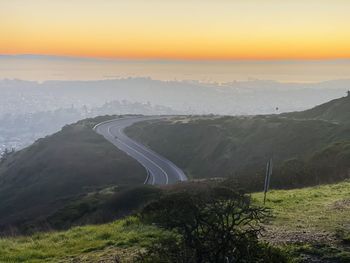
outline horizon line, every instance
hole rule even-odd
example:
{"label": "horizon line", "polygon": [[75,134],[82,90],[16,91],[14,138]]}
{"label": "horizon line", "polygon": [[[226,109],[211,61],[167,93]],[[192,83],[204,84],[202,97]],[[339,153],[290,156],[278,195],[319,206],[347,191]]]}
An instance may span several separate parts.
{"label": "horizon line", "polygon": [[108,57],[86,56],[63,55],[51,54],[32,54],[28,53],[10,54],[6,54],[0,53],[0,58],[14,58],[16,57],[32,59],[58,59],[75,60],[98,61],[106,61],[133,62],[223,62],[275,62],[335,62],[350,61],[350,57],[340,58],[229,58],[225,59],[221,58],[151,58],[139,58],[133,57],[129,58],[119,57]]}
{"label": "horizon line", "polygon": [[35,82],[41,84],[47,82],[90,82],[109,81],[132,80],[142,79],[147,80],[153,81],[168,82],[185,82],[187,83],[194,82],[206,84],[220,84],[218,85],[234,83],[239,82],[237,83],[256,82],[271,82],[285,84],[320,84],[329,82],[340,81],[350,81],[350,78],[337,78],[319,81],[282,81],[274,79],[268,79],[250,78],[246,80],[236,80],[221,82],[214,81],[212,82],[207,82],[196,79],[171,80],[164,80],[153,78],[150,76],[128,76],[130,77],[110,78],[92,79],[88,80],[78,79],[50,79],[41,81],[37,80],[32,80],[17,78],[0,78],[0,82],[3,81],[14,81],[31,82]]}

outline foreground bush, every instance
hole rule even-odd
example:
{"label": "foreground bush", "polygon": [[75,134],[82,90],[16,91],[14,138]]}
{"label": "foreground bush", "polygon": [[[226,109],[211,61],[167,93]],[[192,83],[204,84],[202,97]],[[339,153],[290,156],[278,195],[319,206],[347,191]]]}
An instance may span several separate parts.
{"label": "foreground bush", "polygon": [[140,214],[141,220],[149,224],[154,224],[162,228],[173,230],[174,236],[162,239],[148,247],[146,251],[139,256],[139,262],[181,262],[185,263],[195,262],[199,263],[210,262],[287,262],[286,258],[278,250],[259,242],[258,238],[263,230],[262,223],[269,215],[269,211],[262,207],[253,206],[249,197],[242,193],[236,192],[228,188],[215,186],[191,192],[186,191],[171,193],[146,206]]}

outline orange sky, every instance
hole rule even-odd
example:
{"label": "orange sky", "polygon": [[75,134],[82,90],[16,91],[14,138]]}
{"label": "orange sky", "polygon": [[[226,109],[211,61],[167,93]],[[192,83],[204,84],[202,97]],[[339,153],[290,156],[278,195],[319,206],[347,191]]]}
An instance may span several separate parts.
{"label": "orange sky", "polygon": [[178,59],[321,59],[350,58],[350,1],[346,0],[196,0],[129,0],[125,1],[117,0],[1,0],[0,5],[0,54],[42,54],[80,56],[88,57]]}

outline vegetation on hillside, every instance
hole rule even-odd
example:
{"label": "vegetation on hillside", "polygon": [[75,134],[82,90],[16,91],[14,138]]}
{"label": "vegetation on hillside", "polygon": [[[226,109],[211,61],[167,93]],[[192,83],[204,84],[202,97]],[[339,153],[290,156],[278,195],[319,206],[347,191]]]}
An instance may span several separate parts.
{"label": "vegetation on hillside", "polygon": [[[264,223],[265,229],[262,239],[275,246],[268,249],[274,255],[288,254],[296,262],[350,262],[349,232],[350,182],[344,182],[338,184],[291,190],[274,190],[268,193],[266,206],[270,209],[273,216],[270,220]],[[148,224],[136,216],[133,216],[107,224],[92,226],[76,227],[67,231],[59,232],[39,233],[26,237],[0,238],[0,262],[94,262],[98,261],[109,262],[132,262],[133,258],[140,258],[147,250],[156,247],[164,249],[168,247],[170,240],[172,244],[171,248],[177,245],[172,241],[179,238],[178,234],[163,227]],[[209,182],[192,182],[164,188],[165,193],[164,198],[192,189],[197,189],[209,184],[220,187],[230,185],[228,181],[220,182],[207,181]],[[253,204],[257,206],[262,205],[263,193],[254,193],[252,196]],[[178,223],[185,219],[181,217],[173,217],[172,221],[179,219]],[[166,200],[162,198],[155,198],[160,206],[159,200]],[[173,210],[172,213],[182,213]],[[161,216],[168,216],[160,213]],[[153,217],[152,221],[156,222]],[[164,222],[156,220],[160,223]]]}
{"label": "vegetation on hillside", "polygon": [[305,158],[292,158],[285,161],[275,170],[275,175],[272,179],[272,185],[283,187],[291,187],[295,188],[299,187],[303,187],[307,185],[313,185],[336,182],[342,181],[345,179],[350,178],[350,140],[346,141],[339,141],[331,144],[314,152],[312,155]]}
{"label": "vegetation on hillside", "polygon": [[64,232],[39,233],[26,237],[0,238],[0,262],[96,262],[97,260],[107,262],[169,262],[202,262],[221,262],[225,260],[232,262],[288,262],[286,255],[280,250],[259,241],[258,236],[263,229],[262,223],[268,212],[265,208],[252,204],[249,197],[218,182],[205,182],[162,189],[161,198],[154,197],[153,201],[141,209],[141,213],[109,224],[94,226],[76,227]]}
{"label": "vegetation on hillside", "polygon": [[159,188],[146,185],[141,185],[137,186],[117,187],[110,187],[94,192],[89,193],[84,196],[81,196],[70,202],[67,202],[65,206],[59,209],[47,217],[44,222],[37,222],[37,226],[44,223],[48,224],[55,229],[66,229],[72,226],[88,224],[99,224],[113,221],[113,220],[127,216],[137,211],[149,202],[158,199],[161,195],[163,191]]}
{"label": "vegetation on hillside", "polygon": [[[350,124],[339,120],[346,119],[350,111],[331,113],[333,108],[328,105],[329,110],[326,116],[337,116],[336,121],[324,120],[320,117],[312,119],[299,119],[282,115],[237,117],[186,117],[175,119],[171,121],[153,121],[138,123],[126,130],[129,136],[144,143],[154,150],[162,154],[184,169],[188,176],[194,178],[226,177],[235,176],[245,186],[255,190],[262,189],[265,172],[266,162],[272,157],[274,161],[275,168],[271,186],[281,188],[302,187],[322,183],[337,182],[350,177],[350,156],[349,152],[350,136]],[[350,105],[350,98],[343,98],[332,103],[342,104],[343,108]]]}
{"label": "vegetation on hillside", "polygon": [[300,112],[295,112],[283,114],[282,115],[290,118],[309,119],[315,119],[341,123],[350,123],[350,96],[346,97],[333,100],[321,105],[315,107],[309,110],[304,111]]}
{"label": "vegetation on hillside", "polygon": [[139,249],[153,242],[163,236],[170,235],[165,231],[152,226],[141,224],[137,218],[130,217],[125,219],[116,221],[108,224],[92,226],[76,227],[64,232],[58,232],[38,233],[31,236],[11,238],[4,238],[0,239],[0,262],[26,262],[30,263],[39,262],[96,262],[98,261],[113,262],[117,259],[123,259],[124,262],[130,259],[138,253]]}
{"label": "vegetation on hillside", "polygon": [[[73,199],[77,199],[83,195],[106,187],[141,184],[144,182],[145,172],[142,166],[108,142],[104,138],[93,131],[92,126],[96,123],[112,117],[108,116],[81,121],[72,125],[65,126],[60,132],[37,141],[29,147],[9,155],[0,165],[0,230],[15,232],[19,226],[21,231],[25,231],[33,227],[52,228],[44,219],[66,205]],[[41,226],[35,223],[41,221]]]}
{"label": "vegetation on hillside", "polygon": [[[346,181],[342,183],[290,190],[273,190],[267,194],[267,199],[266,206],[270,208],[273,212],[274,217],[266,227],[267,230],[264,236],[264,239],[275,245],[284,245],[297,257],[304,262],[350,262],[350,181]],[[252,195],[254,201],[262,205],[263,193],[259,192]]]}
{"label": "vegetation on hillside", "polygon": [[165,240],[151,245],[142,256],[140,262],[154,263],[159,262],[209,263],[230,262],[260,262],[279,263],[288,262],[287,258],[280,251],[257,241],[263,230],[263,222],[269,214],[268,209],[254,205],[250,202],[250,197],[226,186],[213,184],[203,188],[194,187],[189,191],[183,191],[167,194],[160,199],[148,204],[141,212],[142,221],[149,224],[155,224],[161,228],[171,230],[178,234],[177,238]]}

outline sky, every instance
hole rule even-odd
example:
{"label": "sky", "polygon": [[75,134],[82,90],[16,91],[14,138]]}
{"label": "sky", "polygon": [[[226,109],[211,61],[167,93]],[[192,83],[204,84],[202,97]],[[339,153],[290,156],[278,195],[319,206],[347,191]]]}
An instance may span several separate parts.
{"label": "sky", "polygon": [[103,58],[193,60],[317,60],[350,58],[350,1],[345,0],[175,0],[25,0],[0,0],[0,54],[33,54]]}

